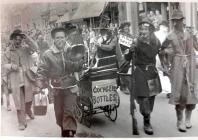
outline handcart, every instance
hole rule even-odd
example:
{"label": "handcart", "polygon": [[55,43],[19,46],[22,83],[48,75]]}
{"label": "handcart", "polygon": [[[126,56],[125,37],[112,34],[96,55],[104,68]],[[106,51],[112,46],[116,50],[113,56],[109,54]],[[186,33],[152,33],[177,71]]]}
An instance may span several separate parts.
{"label": "handcart", "polygon": [[[117,65],[116,63],[112,63],[110,64],[97,67],[93,67],[87,70],[80,79],[80,81],[78,85],[79,87],[79,95],[77,98],[77,112],[79,117],[77,118],[79,119],[81,123],[85,123],[88,127],[89,126],[91,125],[90,121],[91,117],[95,114],[104,113],[106,117],[108,117],[111,121],[115,121],[117,118],[117,108],[119,107],[120,103],[120,98],[117,91],[117,86],[118,88],[117,81]],[[97,62],[107,61],[110,61],[115,62],[116,57],[114,56],[110,56],[102,58]]]}

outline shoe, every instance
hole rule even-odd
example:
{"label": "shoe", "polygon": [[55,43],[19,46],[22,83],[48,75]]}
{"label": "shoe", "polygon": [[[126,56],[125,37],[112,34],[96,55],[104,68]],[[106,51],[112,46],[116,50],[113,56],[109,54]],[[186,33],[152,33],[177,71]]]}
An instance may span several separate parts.
{"label": "shoe", "polygon": [[149,135],[153,135],[153,129],[150,123],[150,117],[144,117],[144,132]]}
{"label": "shoe", "polygon": [[133,132],[132,130],[133,135],[139,135],[138,127],[137,123],[137,119],[135,118],[133,118],[133,127],[132,125],[133,130]]}
{"label": "shoe", "polygon": [[193,128],[192,127],[192,125],[190,119],[191,121],[191,117],[192,111],[190,110],[186,110],[185,113],[186,117],[185,124],[187,129]]}
{"label": "shoe", "polygon": [[74,137],[75,133],[75,131],[69,130],[63,130],[62,128],[61,132],[61,136],[64,137]]}
{"label": "shoe", "polygon": [[186,132],[186,128],[183,122],[179,121],[177,123],[177,127],[180,132]]}
{"label": "shoe", "polygon": [[69,137],[69,131],[67,130],[61,130],[61,137]]}
{"label": "shoe", "polygon": [[31,120],[35,119],[34,115],[31,111],[31,113],[27,113],[27,115],[28,115],[30,119],[33,119]]}
{"label": "shoe", "polygon": [[151,125],[144,125],[144,132],[149,135],[153,135],[153,130]]}
{"label": "shoe", "polygon": [[26,126],[27,128],[27,123],[26,125],[20,124],[19,123],[18,129],[21,130],[25,130]]}
{"label": "shoe", "polygon": [[192,127],[192,125],[190,121],[186,121],[185,124],[187,129],[193,128]]}
{"label": "shoe", "polygon": [[182,132],[186,132],[186,128],[183,122],[183,110],[176,110],[177,120],[177,125],[178,131]]}

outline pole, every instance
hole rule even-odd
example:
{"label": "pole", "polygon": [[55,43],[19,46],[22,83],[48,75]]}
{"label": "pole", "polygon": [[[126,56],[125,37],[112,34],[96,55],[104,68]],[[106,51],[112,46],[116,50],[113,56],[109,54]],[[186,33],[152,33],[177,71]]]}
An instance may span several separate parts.
{"label": "pole", "polygon": [[166,7],[165,3],[161,3],[161,12],[163,20],[167,20],[167,14]]}
{"label": "pole", "polygon": [[131,72],[132,88],[132,93],[130,93],[130,105],[131,111],[132,121],[132,125],[133,135],[139,135],[139,133],[137,125],[138,125],[137,122],[135,111],[136,108],[135,103],[135,74],[134,76],[135,66],[134,64],[135,60],[135,51],[133,51],[132,54],[132,65]]}
{"label": "pole", "polygon": [[[171,16],[173,9],[170,2],[168,3],[169,13],[169,18],[170,20]],[[172,29],[172,22],[169,22],[169,28]]]}

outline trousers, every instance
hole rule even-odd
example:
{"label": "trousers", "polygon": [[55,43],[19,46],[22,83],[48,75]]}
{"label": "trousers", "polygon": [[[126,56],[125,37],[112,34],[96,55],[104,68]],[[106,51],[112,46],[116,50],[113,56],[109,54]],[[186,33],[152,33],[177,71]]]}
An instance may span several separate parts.
{"label": "trousers", "polygon": [[21,107],[21,109],[19,110],[17,110],[17,115],[18,123],[24,125],[26,125],[27,124],[26,119],[26,114],[31,114],[32,113],[31,108],[32,104],[32,100],[31,102],[25,102],[25,94],[23,86],[20,91],[20,99],[21,103],[20,101]]}
{"label": "trousers", "polygon": [[139,105],[140,111],[140,113],[144,116],[148,116],[152,113],[154,105],[155,97],[156,96],[153,96],[149,97],[137,97],[137,101]]}
{"label": "trousers", "polygon": [[77,127],[77,123],[73,114],[75,105],[76,103],[76,95],[68,90],[61,89],[57,89],[52,92],[55,92],[54,97],[54,108],[56,120],[57,125],[58,125],[64,130],[72,130],[76,131]]}
{"label": "trousers", "polygon": [[175,106],[175,109],[181,111],[185,109],[189,111],[192,111],[194,108],[195,110],[196,104],[192,104],[182,105],[179,104]]}

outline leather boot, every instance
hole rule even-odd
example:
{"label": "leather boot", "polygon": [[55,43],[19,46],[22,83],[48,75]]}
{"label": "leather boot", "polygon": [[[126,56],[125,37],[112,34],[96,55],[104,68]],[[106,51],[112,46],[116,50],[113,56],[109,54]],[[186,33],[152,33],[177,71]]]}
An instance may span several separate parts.
{"label": "leather boot", "polygon": [[69,131],[67,130],[63,130],[65,129],[61,128],[61,137],[69,137]]}
{"label": "leather boot", "polygon": [[186,128],[183,121],[183,110],[176,110],[177,120],[177,127],[180,132],[186,132]]}
{"label": "leather boot", "polygon": [[191,118],[192,110],[185,110],[185,118],[186,116],[185,120],[185,124],[187,129],[190,129],[192,126],[191,122]]}
{"label": "leather boot", "polygon": [[150,116],[144,116],[144,129],[145,133],[149,135],[153,135],[153,131],[152,127],[150,123]]}
{"label": "leather boot", "polygon": [[63,137],[74,137],[75,133],[75,131],[69,130],[62,130],[61,135]]}
{"label": "leather boot", "polygon": [[137,120],[137,119],[133,117],[132,119],[133,121],[133,126],[132,124],[133,131],[133,135],[139,135],[138,127]]}

